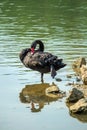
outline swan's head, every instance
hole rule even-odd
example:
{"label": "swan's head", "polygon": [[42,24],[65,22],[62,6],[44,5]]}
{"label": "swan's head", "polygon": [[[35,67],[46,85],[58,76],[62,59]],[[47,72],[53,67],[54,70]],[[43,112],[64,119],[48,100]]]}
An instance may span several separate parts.
{"label": "swan's head", "polygon": [[38,51],[42,51],[43,53],[44,49],[44,45],[42,41],[40,40],[35,40],[31,45],[31,50],[34,54],[33,50],[34,51],[37,45],[39,45],[39,47]]}
{"label": "swan's head", "polygon": [[33,46],[31,49],[31,54],[34,54],[35,50]]}

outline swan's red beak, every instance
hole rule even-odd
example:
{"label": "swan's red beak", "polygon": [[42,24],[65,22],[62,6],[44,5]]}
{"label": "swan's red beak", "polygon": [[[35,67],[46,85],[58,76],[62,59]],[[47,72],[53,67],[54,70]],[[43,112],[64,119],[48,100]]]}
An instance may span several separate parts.
{"label": "swan's red beak", "polygon": [[34,54],[35,51],[34,48],[31,48],[31,54]]}

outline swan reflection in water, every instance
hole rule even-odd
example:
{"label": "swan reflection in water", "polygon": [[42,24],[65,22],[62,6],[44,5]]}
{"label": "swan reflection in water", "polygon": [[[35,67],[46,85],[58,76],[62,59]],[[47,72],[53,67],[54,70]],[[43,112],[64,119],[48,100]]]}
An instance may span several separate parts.
{"label": "swan reflection in water", "polygon": [[31,108],[31,112],[37,112],[42,111],[40,110],[44,108],[44,105],[50,104],[51,102],[56,101],[59,99],[64,97],[65,95],[65,93],[60,91],[56,85],[54,83],[51,85],[47,83],[44,83],[40,84],[36,84],[30,85],[26,85],[25,88],[24,87],[20,93],[19,98],[20,96],[20,100],[22,103],[26,103],[30,104]]}

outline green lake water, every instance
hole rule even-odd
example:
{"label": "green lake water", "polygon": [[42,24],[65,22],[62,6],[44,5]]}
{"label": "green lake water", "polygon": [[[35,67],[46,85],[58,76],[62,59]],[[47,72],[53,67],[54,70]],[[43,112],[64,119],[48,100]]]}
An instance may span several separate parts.
{"label": "green lake water", "polygon": [[[74,73],[72,69],[72,64],[75,59],[79,57],[85,57],[87,60],[87,0],[28,0],[0,0],[0,130],[60,130],[87,130],[87,115],[82,116],[76,115],[71,115],[65,103],[66,97],[59,99],[41,96],[44,90],[44,87],[49,86],[53,82],[63,91],[68,95],[68,92],[71,88],[71,86],[66,86],[67,83],[75,81],[74,76],[72,79],[68,79],[66,75]],[[37,39],[43,40],[45,46],[45,50],[63,59],[67,66],[57,72],[56,78],[60,78],[62,79],[61,83],[51,78],[50,74],[44,74],[44,83],[42,84],[40,80],[40,73],[26,68],[22,64],[19,59],[19,54],[22,49],[30,46],[32,42]],[[40,93],[36,93],[39,88]],[[27,89],[25,88],[29,88],[29,92]]]}

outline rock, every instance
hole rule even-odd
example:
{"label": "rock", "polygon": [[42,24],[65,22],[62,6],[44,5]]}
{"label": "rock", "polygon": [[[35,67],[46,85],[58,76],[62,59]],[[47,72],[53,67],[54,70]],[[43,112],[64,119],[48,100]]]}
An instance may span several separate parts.
{"label": "rock", "polygon": [[51,86],[46,89],[46,93],[58,93],[59,92],[59,88],[57,86],[53,85],[54,86]]}
{"label": "rock", "polygon": [[76,88],[73,88],[71,92],[70,90],[70,93],[67,99],[66,98],[67,103],[74,103],[78,101],[80,99],[84,97],[84,96],[83,92],[82,92]]}
{"label": "rock", "polygon": [[50,87],[46,88],[46,91],[45,89],[46,96],[54,98],[56,97],[61,98],[66,96],[65,92],[60,91],[58,87],[56,85],[52,84]]}
{"label": "rock", "polygon": [[87,85],[87,66],[86,65],[82,65],[82,67],[80,69],[81,74],[81,78],[84,84]]}
{"label": "rock", "polygon": [[87,97],[87,85],[81,84],[73,84],[72,86],[75,88],[79,89],[84,95],[84,97]]}
{"label": "rock", "polygon": [[80,69],[81,74],[83,75],[85,71],[86,73],[87,71],[87,66],[86,65],[82,65]]}
{"label": "rock", "polygon": [[79,58],[75,61],[74,62],[72,65],[73,70],[78,74],[80,74],[80,69],[82,65],[86,65],[86,61],[85,58],[82,57],[81,59],[81,57]]}
{"label": "rock", "polygon": [[67,86],[73,86],[74,84],[74,82],[70,82],[65,85]]}
{"label": "rock", "polygon": [[65,76],[68,78],[72,78],[72,75],[69,74]]}
{"label": "rock", "polygon": [[81,80],[81,79],[78,75],[76,78],[77,83],[78,82],[82,81]]}
{"label": "rock", "polygon": [[63,80],[60,78],[56,78],[56,81],[61,82]]}
{"label": "rock", "polygon": [[83,98],[81,99],[76,103],[74,105],[70,106],[70,112],[75,113],[87,113],[87,98]]}
{"label": "rock", "polygon": [[[80,113],[82,113],[81,115],[83,114],[84,115],[83,113],[87,113],[87,69],[86,62],[85,58],[78,58],[75,62],[74,60],[73,66],[72,64],[73,69],[76,73],[76,83],[72,84],[73,87],[75,87],[71,90],[69,95],[67,99],[66,100],[67,105],[72,115],[80,115]],[[81,78],[81,82],[79,82],[80,80]],[[82,83],[83,80],[83,85]],[[80,83],[77,83],[78,82]],[[77,113],[79,114],[76,114]]]}
{"label": "rock", "polygon": [[87,69],[86,62],[85,58],[79,58],[75,61],[74,62],[72,66],[73,69],[80,78],[82,79],[83,83],[83,84],[87,85]]}

